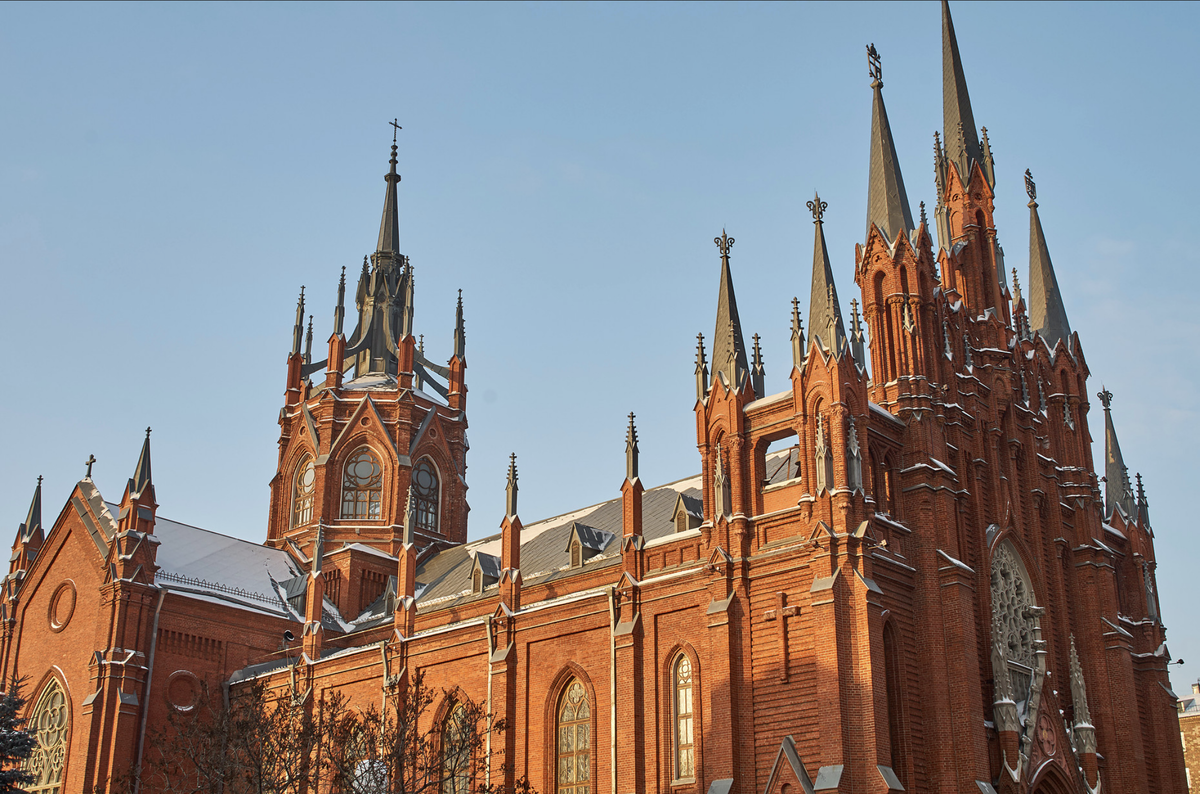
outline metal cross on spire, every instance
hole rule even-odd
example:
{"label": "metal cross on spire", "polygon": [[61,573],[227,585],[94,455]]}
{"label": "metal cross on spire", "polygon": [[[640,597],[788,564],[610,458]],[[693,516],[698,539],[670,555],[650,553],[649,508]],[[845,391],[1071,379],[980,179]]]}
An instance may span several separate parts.
{"label": "metal cross on spire", "polygon": [[881,58],[873,43],[867,46],[867,50],[869,65],[869,75],[874,81],[878,81],[882,86],[882,75]]}
{"label": "metal cross on spire", "polygon": [[815,223],[821,223],[823,218],[824,213],[827,208],[827,203],[821,200],[818,193],[814,193],[814,200],[806,202],[807,206],[813,214]]}
{"label": "metal cross on spire", "polygon": [[393,120],[393,122],[389,122],[390,125],[394,127],[393,138],[393,144],[395,145],[397,141],[397,135],[398,131],[402,129],[402,126],[398,124],[398,118]]}
{"label": "metal cross on spire", "polygon": [[732,247],[735,241],[733,237],[728,237],[724,228],[721,236],[714,238],[714,242],[718,247],[723,259],[728,259],[731,247]]}
{"label": "metal cross on spire", "polygon": [[92,475],[92,469],[93,465],[97,460],[93,454],[89,454],[89,458],[85,462],[87,469],[86,477],[90,479]]}

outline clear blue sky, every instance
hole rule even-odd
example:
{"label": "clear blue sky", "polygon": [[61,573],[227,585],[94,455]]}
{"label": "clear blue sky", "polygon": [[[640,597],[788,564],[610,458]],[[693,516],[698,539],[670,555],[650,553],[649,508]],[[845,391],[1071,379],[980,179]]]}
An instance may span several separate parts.
{"label": "clear blue sky", "polygon": [[[7,353],[0,393],[0,527],[16,532],[39,474],[46,475],[46,522],[52,523],[91,452],[98,457],[94,477],[108,499],[118,500],[148,424],[153,426],[155,481],[163,515],[257,541],[263,538],[296,292],[307,284],[319,342],[329,334],[339,268],[355,272],[377,237],[392,117],[401,119],[401,222],[404,248],[417,267],[416,324],[433,359],[449,356],[456,289],[463,288],[468,326],[471,537],[494,532],[502,515],[505,456],[519,454],[522,516],[529,521],[616,496],[623,474],[624,416],[638,412],[644,480],[654,485],[696,472],[692,374],[695,333],[712,334],[719,267],[712,239],[724,227],[737,238],[732,265],[744,327],[762,334],[770,392],[787,387],[789,299],[807,304],[813,227],[804,204],[817,188],[828,204],[826,229],[842,300],[853,298],[853,246],[864,234],[870,101],[864,45],[874,42],[883,56],[885,95],[911,202],[933,204],[932,133],[941,126],[939,8],[927,2],[836,5],[0,4],[0,325]],[[1193,525],[1198,429],[1196,186],[1195,34],[1200,16],[1197,4],[957,4],[953,9],[977,123],[988,126],[997,164],[997,220],[1008,263],[1026,274],[1028,223],[1021,174],[1034,170],[1043,220],[1072,328],[1080,332],[1095,392],[1108,385],[1127,464],[1145,475],[1157,535],[1158,575],[1172,653],[1194,661],[1173,676],[1179,692],[1200,672],[1200,635],[1189,607],[1199,601],[1200,540]],[[1092,433],[1102,442],[1102,414],[1093,400]]]}

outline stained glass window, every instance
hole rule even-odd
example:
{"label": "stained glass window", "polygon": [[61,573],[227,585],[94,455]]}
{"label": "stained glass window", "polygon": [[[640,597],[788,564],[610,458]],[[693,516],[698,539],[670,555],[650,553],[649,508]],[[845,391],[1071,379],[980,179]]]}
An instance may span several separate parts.
{"label": "stained glass window", "polygon": [[675,779],[680,780],[694,778],[695,772],[693,694],[693,681],[691,660],[685,655],[680,653],[674,666],[674,719]]}
{"label": "stained glass window", "polygon": [[69,724],[69,714],[65,694],[60,683],[54,678],[43,690],[28,724],[38,743],[25,763],[25,769],[33,775],[33,781],[26,790],[32,794],[61,794]]}
{"label": "stained glass window", "polygon": [[297,527],[306,525],[312,521],[315,489],[315,471],[312,459],[307,458],[296,471],[294,486],[293,526]]}
{"label": "stained glass window", "polygon": [[442,740],[442,794],[468,794],[469,788],[470,739],[471,734],[467,719],[466,710],[460,705],[452,710],[444,725]]}
{"label": "stained glass window", "polygon": [[566,688],[558,711],[557,758],[557,794],[590,794],[590,736],[591,714],[585,689],[578,680],[572,679]]}
{"label": "stained glass window", "polygon": [[413,495],[417,531],[438,532],[438,517],[440,497],[439,480],[436,470],[428,458],[423,458],[417,464],[412,473]]}
{"label": "stained glass window", "polygon": [[378,460],[366,446],[351,455],[345,466],[343,480],[341,518],[346,519],[379,519],[381,514],[382,478],[382,468]]}

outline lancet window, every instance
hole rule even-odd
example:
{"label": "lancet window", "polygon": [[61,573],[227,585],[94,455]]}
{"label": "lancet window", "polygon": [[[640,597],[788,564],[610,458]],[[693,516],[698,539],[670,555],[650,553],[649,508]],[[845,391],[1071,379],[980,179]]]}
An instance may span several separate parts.
{"label": "lancet window", "polygon": [[590,779],[591,763],[590,751],[591,747],[591,713],[586,691],[578,679],[572,679],[566,687],[558,709],[556,754],[557,758],[557,794],[591,794],[591,783]]}
{"label": "lancet window", "polygon": [[315,489],[315,470],[312,458],[306,458],[297,469],[293,486],[293,527],[299,527],[311,523],[313,516]]}
{"label": "lancet window", "polygon": [[693,693],[693,673],[691,660],[686,654],[680,653],[672,667],[674,686],[673,716],[674,776],[676,780],[694,779],[695,775],[694,718]]}
{"label": "lancet window", "polygon": [[1036,661],[1035,646],[1037,618],[1032,590],[1025,568],[1011,543],[1006,540],[1000,543],[994,551],[991,569],[991,588],[993,619],[993,631],[999,635],[992,639],[1005,659],[1013,699],[1019,705],[1027,700]]}
{"label": "lancet window", "polygon": [[467,794],[469,790],[470,740],[471,733],[466,711],[461,704],[452,709],[444,724],[442,735],[442,794]]}
{"label": "lancet window", "polygon": [[378,519],[381,515],[382,479],[382,466],[368,447],[362,447],[351,455],[345,465],[343,477],[341,519]]}
{"label": "lancet window", "polygon": [[58,679],[52,679],[42,691],[28,724],[36,740],[36,745],[25,763],[25,770],[33,774],[33,782],[24,789],[32,794],[58,794],[62,791],[69,725],[69,711],[64,690]]}
{"label": "lancet window", "polygon": [[440,496],[440,483],[437,471],[428,458],[422,458],[414,468],[412,477],[414,506],[417,530],[427,532],[438,532]]}

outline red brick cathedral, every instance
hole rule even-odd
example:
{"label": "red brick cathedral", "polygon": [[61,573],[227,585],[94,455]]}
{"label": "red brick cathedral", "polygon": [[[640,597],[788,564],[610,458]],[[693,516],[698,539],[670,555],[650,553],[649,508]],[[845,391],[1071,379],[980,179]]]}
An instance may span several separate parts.
{"label": "red brick cathedral", "polygon": [[302,294],[293,333],[266,543],[260,546],[158,516],[148,436],[120,501],[108,502],[87,473],[49,525],[43,525],[41,485],[17,536],[4,589],[0,676],[27,676],[36,793],[109,791],[146,757],[146,737],[174,711],[192,709],[205,682],[289,684],[313,699],[337,688],[360,704],[375,703],[420,671],[433,687],[458,688],[511,726],[491,747],[504,759],[476,771],[502,787],[525,775],[542,794],[886,792],[1183,792],[1187,789],[1155,578],[1153,536],[1140,475],[1134,487],[1121,457],[1107,390],[1102,394],[1107,459],[1098,477],[1090,451],[1088,371],[1080,338],[1070,328],[1027,170],[1030,228],[1027,294],[1005,265],[993,218],[996,171],[985,130],[977,132],[949,9],[942,4],[944,130],[935,139],[937,207],[913,219],[886,114],[879,55],[869,48],[873,102],[865,234],[851,261],[859,297],[846,324],[834,280],[849,286],[851,257],[829,256],[821,225],[826,203],[812,199],[814,244],[807,337],[793,300],[790,387],[767,395],[758,338],[746,347],[734,294],[734,238],[720,234],[715,332],[696,347],[694,406],[700,474],[646,491],[638,475],[638,435],[629,417],[626,471],[619,498],[525,526],[518,516],[517,467],[511,463],[500,534],[467,542],[465,330],[460,295],[449,359],[436,364],[414,337],[413,264],[399,250],[397,147],[393,144],[378,242],[354,287],[355,326],[344,333],[347,278],[343,268],[327,357],[317,361]]}

